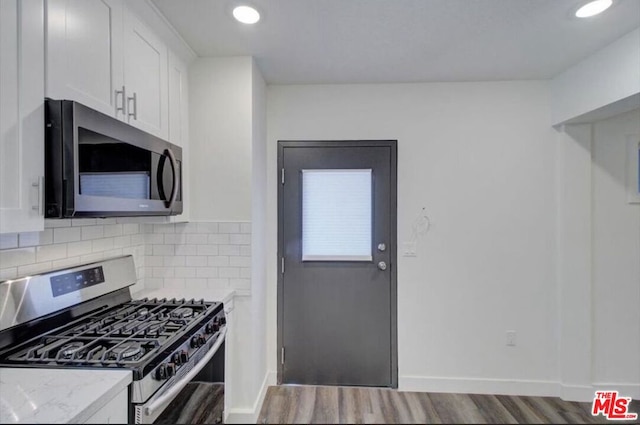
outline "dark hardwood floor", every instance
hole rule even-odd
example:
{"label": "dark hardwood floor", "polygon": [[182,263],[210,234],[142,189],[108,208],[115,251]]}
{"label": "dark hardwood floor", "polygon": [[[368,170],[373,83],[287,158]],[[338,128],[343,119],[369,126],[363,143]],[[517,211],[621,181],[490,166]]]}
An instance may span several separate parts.
{"label": "dark hardwood floor", "polygon": [[154,423],[159,425],[174,424],[214,424],[223,422],[224,396],[224,385],[201,382],[190,382],[169,405],[161,415]]}
{"label": "dark hardwood floor", "polygon": [[[352,387],[293,386],[278,386],[269,388],[257,423],[478,423],[551,423],[555,424],[574,423],[634,423],[629,421],[609,421],[602,416],[594,417],[590,414],[591,403],[568,402],[555,397],[542,397],[433,393],[402,392],[388,389]],[[636,400],[631,404],[630,412],[640,413],[640,403]]]}

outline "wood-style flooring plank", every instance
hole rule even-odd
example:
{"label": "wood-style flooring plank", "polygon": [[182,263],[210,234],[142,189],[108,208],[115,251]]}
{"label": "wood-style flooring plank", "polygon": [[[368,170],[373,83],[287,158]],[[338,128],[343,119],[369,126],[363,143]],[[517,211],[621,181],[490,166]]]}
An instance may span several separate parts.
{"label": "wood-style flooring plank", "polygon": [[[403,392],[382,388],[351,387],[290,386],[269,387],[260,415],[259,423],[475,423],[582,423],[595,424],[608,422],[603,416],[591,416],[591,404],[564,401],[556,397],[545,397],[436,393]],[[636,413],[640,411],[640,402],[633,401],[629,410]],[[620,423],[631,423],[631,421],[616,421]]]}

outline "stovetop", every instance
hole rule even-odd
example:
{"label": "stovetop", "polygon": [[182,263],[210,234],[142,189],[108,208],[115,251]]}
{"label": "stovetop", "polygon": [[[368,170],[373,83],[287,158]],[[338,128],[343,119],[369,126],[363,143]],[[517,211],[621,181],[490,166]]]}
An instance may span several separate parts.
{"label": "stovetop", "polygon": [[84,315],[79,319],[15,346],[0,354],[0,364],[57,367],[114,367],[135,369],[141,377],[145,370],[153,369],[164,354],[187,339],[208,321],[213,319],[212,326],[219,319],[215,316],[222,308],[222,303],[180,299],[145,299],[132,301]]}

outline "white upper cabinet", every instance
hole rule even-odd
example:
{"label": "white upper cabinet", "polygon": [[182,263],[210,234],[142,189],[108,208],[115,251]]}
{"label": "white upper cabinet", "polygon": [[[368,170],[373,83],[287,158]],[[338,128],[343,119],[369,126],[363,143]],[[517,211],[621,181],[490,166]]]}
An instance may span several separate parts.
{"label": "white upper cabinet", "polygon": [[42,230],[44,226],[43,202],[44,150],[44,9],[43,0],[0,0],[0,233],[10,233]]}
{"label": "white upper cabinet", "polygon": [[145,131],[165,139],[169,138],[168,93],[168,50],[163,41],[159,38],[127,8],[124,0],[47,0],[47,75],[46,95],[51,98],[73,100],[126,122]]}
{"label": "white upper cabinet", "polygon": [[125,117],[121,107],[125,100],[122,92],[123,88],[123,5],[122,0],[47,0],[47,96],[54,99],[71,99],[111,116]]}
{"label": "white upper cabinet", "polygon": [[168,84],[167,71],[168,55],[166,45],[135,16],[131,13],[125,13],[125,81],[128,122],[136,127],[165,139],[169,138],[168,129]]}

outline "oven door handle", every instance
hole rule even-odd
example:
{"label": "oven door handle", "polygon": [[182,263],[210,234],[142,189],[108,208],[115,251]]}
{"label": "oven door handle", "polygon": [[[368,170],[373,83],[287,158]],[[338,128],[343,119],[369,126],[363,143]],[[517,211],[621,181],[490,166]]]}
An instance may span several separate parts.
{"label": "oven door handle", "polygon": [[219,332],[217,340],[204,357],[179,381],[173,385],[170,389],[157,399],[155,400],[149,405],[145,407],[145,414],[150,417],[157,410],[175,398],[180,391],[196,376],[215,354],[225,339],[226,331],[226,327],[223,327]]}

